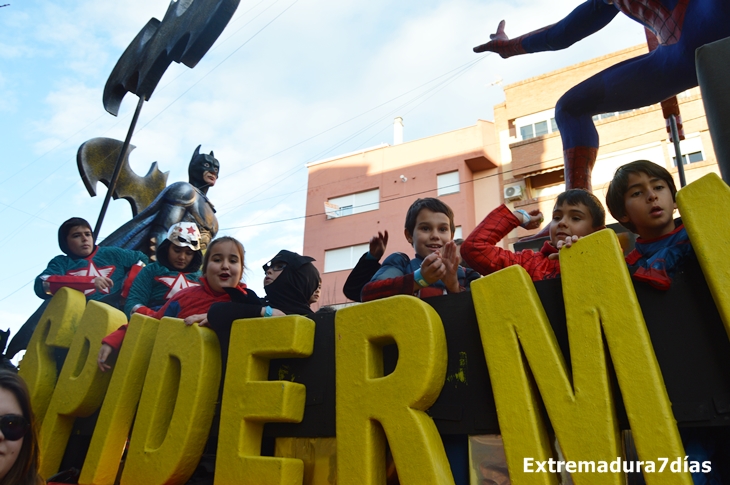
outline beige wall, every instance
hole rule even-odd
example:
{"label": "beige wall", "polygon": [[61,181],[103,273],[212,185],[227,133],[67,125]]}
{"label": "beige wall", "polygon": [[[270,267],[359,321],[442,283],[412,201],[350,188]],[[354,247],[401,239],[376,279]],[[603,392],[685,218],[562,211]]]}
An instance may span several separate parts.
{"label": "beige wall", "polygon": [[[518,139],[514,120],[552,109],[562,94],[586,78],[614,64],[647,52],[645,44],[634,47],[519,82],[505,87],[505,102],[494,107],[495,124],[501,144],[503,185],[524,181],[527,194],[521,199],[508,203],[509,207],[530,210],[539,208],[549,220],[558,186],[544,187],[537,184],[539,174],[553,171],[562,178],[563,162],[561,137],[558,131],[522,141]],[[600,141],[598,157],[593,173],[593,191],[600,201],[605,202],[605,190],[616,168],[621,165],[640,158],[646,158],[661,164],[674,174],[679,188],[677,169],[672,166],[672,154],[660,105],[657,104],[595,122]],[[687,181],[690,182],[711,171],[719,173],[710,139],[699,90],[695,88],[679,96],[680,109],[684,124],[684,130],[689,138],[700,138],[705,161],[686,165]],[[513,231],[505,242],[512,243],[531,232],[520,229]],[[616,221],[607,213],[607,223]]]}

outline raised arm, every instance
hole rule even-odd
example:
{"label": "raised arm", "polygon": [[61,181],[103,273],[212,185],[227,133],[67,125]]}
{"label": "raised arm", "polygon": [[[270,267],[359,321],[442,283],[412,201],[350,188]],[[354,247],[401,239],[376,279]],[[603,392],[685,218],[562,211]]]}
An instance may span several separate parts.
{"label": "raised arm", "polygon": [[535,219],[528,222],[521,220],[503,204],[488,214],[485,218],[469,235],[464,241],[461,247],[461,254],[470,267],[481,274],[486,275],[512,265],[523,265],[533,257],[533,251],[528,251],[516,253],[496,246],[496,244],[514,229],[525,223],[527,228],[535,228],[541,218],[537,212],[530,217]]}
{"label": "raised arm", "polygon": [[383,255],[387,246],[388,238],[388,231],[384,232],[372,237],[369,243],[369,251],[362,256],[350,273],[343,287],[343,292],[348,299],[355,301],[361,301],[361,293],[363,288],[373,277],[381,267],[379,260]]}
{"label": "raised arm", "polygon": [[580,40],[589,36],[605,27],[620,12],[614,5],[605,3],[604,0],[587,0],[576,8],[566,17],[555,24],[543,28],[512,39],[505,33],[505,23],[504,19],[498,25],[496,33],[490,35],[490,41],[474,48],[475,53],[488,51],[498,53],[501,57],[506,58],[521,54],[565,49]]}

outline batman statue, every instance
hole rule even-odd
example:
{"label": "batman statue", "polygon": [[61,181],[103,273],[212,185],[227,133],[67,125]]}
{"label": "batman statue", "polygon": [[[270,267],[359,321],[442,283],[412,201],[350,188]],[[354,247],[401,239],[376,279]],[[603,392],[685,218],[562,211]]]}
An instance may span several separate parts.
{"label": "batman statue", "polygon": [[165,240],[169,227],[178,222],[193,222],[198,226],[201,236],[201,247],[203,251],[218,232],[218,223],[214,207],[207,196],[208,189],[215,184],[219,176],[219,162],[212,151],[208,154],[200,154],[200,144],[194,152],[188,168],[189,182],[176,182],[165,188],[150,205],[103,240],[99,245],[106,246],[113,246],[142,251],[150,257],[154,256],[157,242]]}
{"label": "batman statue", "polygon": [[[193,222],[198,226],[200,233],[200,245],[203,251],[218,232],[218,223],[214,207],[207,197],[207,190],[216,183],[219,175],[219,162],[212,151],[208,154],[200,154],[200,144],[194,152],[188,168],[189,182],[177,182],[165,187],[148,206],[102,241],[99,246],[112,246],[141,251],[154,259],[157,243],[166,240],[168,228],[179,222]],[[5,348],[3,338],[0,334],[0,368],[19,351],[26,348],[38,322],[47,304],[46,300],[25,323],[13,338],[3,356],[2,352]]]}

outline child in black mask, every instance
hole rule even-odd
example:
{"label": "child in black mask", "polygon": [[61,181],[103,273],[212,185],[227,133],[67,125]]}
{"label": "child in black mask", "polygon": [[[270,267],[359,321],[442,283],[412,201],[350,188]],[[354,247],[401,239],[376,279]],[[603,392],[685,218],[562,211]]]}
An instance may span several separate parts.
{"label": "child in black mask", "polygon": [[309,305],[311,298],[317,289],[321,281],[319,273],[312,263],[313,258],[282,249],[272,260],[263,266],[266,275],[264,281],[264,288],[266,292],[266,302],[270,307],[281,310],[285,314],[295,314],[304,315],[313,313]]}

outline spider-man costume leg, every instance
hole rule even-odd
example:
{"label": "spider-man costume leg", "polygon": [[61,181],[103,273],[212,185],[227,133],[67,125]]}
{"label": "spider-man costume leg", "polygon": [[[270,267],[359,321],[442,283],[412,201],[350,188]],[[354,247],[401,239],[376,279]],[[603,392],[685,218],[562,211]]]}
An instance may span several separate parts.
{"label": "spider-man costume leg", "polygon": [[592,119],[593,115],[632,109],[657,103],[697,84],[693,57],[676,55],[677,45],[661,46],[651,53],[619,63],[593,76],[569,90],[557,103],[555,117],[560,131],[564,149],[565,175],[566,189],[577,188],[591,189],[591,172],[596,159],[599,142],[598,134]]}
{"label": "spider-man costume leg", "polygon": [[584,188],[591,190],[591,171],[596,157],[599,144],[598,135],[592,120],[593,115],[632,109],[658,103],[678,93],[698,85],[694,61],[694,52],[697,47],[730,35],[730,9],[727,3],[719,0],[691,0],[688,5],[679,40],[672,45],[662,45],[650,53],[615,65],[595,75],[571,89],[556,104],[556,120],[560,129],[564,151],[566,188]]}

